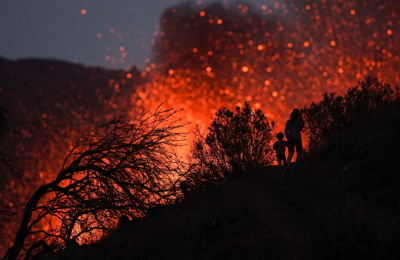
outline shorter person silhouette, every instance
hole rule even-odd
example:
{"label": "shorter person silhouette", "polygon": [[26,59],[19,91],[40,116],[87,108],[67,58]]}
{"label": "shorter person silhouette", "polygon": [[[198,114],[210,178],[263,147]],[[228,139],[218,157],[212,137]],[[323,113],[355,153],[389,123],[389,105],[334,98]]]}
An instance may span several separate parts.
{"label": "shorter person silhouette", "polygon": [[284,136],[285,135],[281,132],[277,134],[277,138],[278,140],[273,144],[273,148],[276,152],[276,156],[278,163],[278,169],[279,171],[283,171],[286,170],[287,163],[286,158],[285,152],[286,152],[287,143],[284,139],[283,141]]}

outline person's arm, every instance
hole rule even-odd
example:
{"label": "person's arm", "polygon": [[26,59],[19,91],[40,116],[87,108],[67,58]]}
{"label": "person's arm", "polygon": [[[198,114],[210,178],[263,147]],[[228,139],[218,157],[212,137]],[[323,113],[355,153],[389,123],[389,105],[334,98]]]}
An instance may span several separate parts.
{"label": "person's arm", "polygon": [[300,117],[300,131],[302,131],[305,125],[305,119],[304,121],[302,117]]}
{"label": "person's arm", "polygon": [[288,128],[288,122],[287,120],[285,127],[284,133],[285,133],[286,138],[288,138],[289,131]]}

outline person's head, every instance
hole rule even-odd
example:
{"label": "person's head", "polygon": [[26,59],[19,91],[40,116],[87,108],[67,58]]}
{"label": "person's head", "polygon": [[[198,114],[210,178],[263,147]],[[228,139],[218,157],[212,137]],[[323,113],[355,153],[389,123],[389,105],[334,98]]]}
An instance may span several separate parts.
{"label": "person's head", "polygon": [[290,120],[295,120],[300,117],[301,114],[299,109],[295,108],[290,115]]}
{"label": "person's head", "polygon": [[281,132],[280,131],[277,135],[277,139],[279,140],[283,140],[284,136],[285,135]]}

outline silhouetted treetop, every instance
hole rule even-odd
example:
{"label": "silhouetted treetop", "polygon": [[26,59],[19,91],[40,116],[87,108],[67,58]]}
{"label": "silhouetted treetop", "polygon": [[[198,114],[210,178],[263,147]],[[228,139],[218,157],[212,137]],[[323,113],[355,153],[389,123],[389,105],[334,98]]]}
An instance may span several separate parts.
{"label": "silhouetted treetop", "polygon": [[386,106],[400,101],[400,93],[397,87],[393,87],[389,84],[380,82],[377,78],[366,77],[364,81],[360,81],[357,86],[350,88],[344,96],[338,95],[334,93],[324,93],[321,101],[312,104],[303,108],[302,113],[307,123],[306,130],[309,140],[309,147],[311,150],[322,144],[331,137],[351,127],[364,122],[374,113],[377,113]]}
{"label": "silhouetted treetop", "polygon": [[270,142],[273,138],[275,126],[275,122],[270,122],[260,109],[253,110],[249,103],[245,103],[244,107],[236,107],[234,111],[224,108],[219,109],[208,128],[209,132],[205,135],[199,131],[197,133],[197,138],[194,142],[191,155],[191,166],[188,176],[189,182],[196,185],[209,184],[216,184],[224,179],[233,175],[243,174],[250,169],[267,165],[272,162],[272,151],[270,146]]}

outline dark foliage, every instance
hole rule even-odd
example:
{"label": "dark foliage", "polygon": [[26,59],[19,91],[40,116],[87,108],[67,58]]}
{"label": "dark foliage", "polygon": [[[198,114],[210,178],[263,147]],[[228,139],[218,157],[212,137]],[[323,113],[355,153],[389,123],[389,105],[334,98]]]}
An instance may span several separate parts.
{"label": "dark foliage", "polygon": [[322,100],[318,103],[314,103],[302,109],[302,113],[307,123],[306,130],[309,140],[309,149],[312,150],[331,138],[355,125],[364,123],[373,113],[383,109],[388,105],[399,102],[400,96],[398,88],[392,88],[390,84],[380,82],[376,79],[368,77],[364,81],[360,81],[357,86],[350,88],[344,96],[338,95],[334,93],[324,93]]}
{"label": "dark foliage", "polygon": [[207,184],[216,184],[229,177],[242,174],[252,169],[268,165],[272,162],[272,152],[270,144],[274,134],[274,122],[270,123],[263,113],[260,109],[252,110],[249,103],[245,103],[244,108],[236,107],[234,113],[227,108],[223,108],[218,111],[209,128],[209,132],[206,136],[199,132],[193,146],[191,156],[191,167],[187,177],[190,183],[198,186],[202,183]]}

